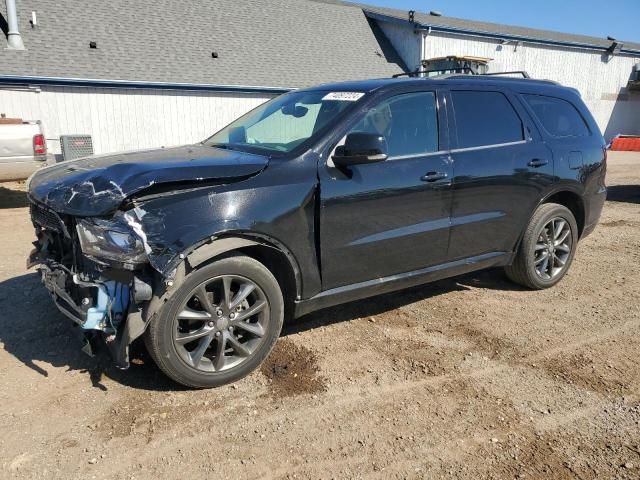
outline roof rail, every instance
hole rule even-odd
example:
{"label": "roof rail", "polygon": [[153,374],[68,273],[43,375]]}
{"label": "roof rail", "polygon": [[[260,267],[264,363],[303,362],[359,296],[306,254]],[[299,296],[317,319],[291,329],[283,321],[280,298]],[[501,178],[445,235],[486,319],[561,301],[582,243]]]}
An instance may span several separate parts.
{"label": "roof rail", "polygon": [[[480,73],[475,72],[469,67],[460,67],[456,68],[446,69],[446,71],[452,73],[443,73],[440,75],[428,78],[448,78],[476,78],[490,76],[521,75],[523,79],[549,84],[560,85],[557,81],[546,79],[532,79],[526,71],[506,71],[502,72]],[[441,69],[435,69],[433,70],[419,70],[411,72],[406,72],[398,74],[394,74],[391,78],[397,78],[405,76],[416,77],[422,74],[436,72],[444,72],[445,70]]]}
{"label": "roof rail", "polygon": [[475,72],[469,67],[455,67],[457,68],[442,69],[418,70],[410,72],[406,72],[392,75],[392,78],[398,78],[403,76],[407,76],[411,77],[418,76],[422,74],[437,72],[442,72],[446,71],[454,73],[463,73],[467,72],[475,76]]}
{"label": "roof rail", "polygon": [[[553,80],[545,79],[536,79],[528,77],[521,78],[511,77],[500,77],[499,75],[483,74],[474,75],[458,74],[454,74],[450,75],[445,75],[446,79],[480,80],[485,77],[490,76],[499,77],[499,81],[521,81],[541,83],[555,85],[562,85],[558,82]],[[431,77],[436,79],[439,77]]]}
{"label": "roof rail", "polygon": [[506,71],[502,72],[497,72],[485,73],[481,75],[494,76],[506,75],[517,74],[522,75],[523,78],[529,79],[531,78],[527,72],[525,71]]}
{"label": "roof rail", "polygon": [[526,79],[531,79],[530,75],[524,70],[516,71],[492,72],[488,73],[478,73],[469,67],[457,67],[455,68],[424,70],[418,70],[411,72],[406,72],[392,75],[392,78],[398,78],[404,76],[410,76],[408,77],[418,76],[422,74],[437,72],[443,72],[443,75],[446,75],[445,71],[453,73],[466,73],[479,76],[486,76],[519,75]]}

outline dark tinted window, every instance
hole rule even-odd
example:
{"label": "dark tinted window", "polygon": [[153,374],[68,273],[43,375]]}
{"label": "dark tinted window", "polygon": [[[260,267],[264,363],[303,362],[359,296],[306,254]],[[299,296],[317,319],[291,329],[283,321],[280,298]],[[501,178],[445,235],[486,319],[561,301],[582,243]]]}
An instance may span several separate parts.
{"label": "dark tinted window", "polygon": [[506,143],[524,140],[522,122],[506,96],[498,92],[470,91],[451,91],[457,127],[458,148],[465,148]]}
{"label": "dark tinted window", "polygon": [[588,136],[590,132],[583,118],[574,106],[569,102],[562,99],[537,95],[522,95],[534,112],[536,116],[548,133],[556,137],[579,136]]}
{"label": "dark tinted window", "polygon": [[438,151],[438,126],[435,96],[434,92],[421,92],[399,95],[385,100],[371,109],[351,132],[365,132],[381,134],[386,137],[390,157],[409,155],[416,155]]}

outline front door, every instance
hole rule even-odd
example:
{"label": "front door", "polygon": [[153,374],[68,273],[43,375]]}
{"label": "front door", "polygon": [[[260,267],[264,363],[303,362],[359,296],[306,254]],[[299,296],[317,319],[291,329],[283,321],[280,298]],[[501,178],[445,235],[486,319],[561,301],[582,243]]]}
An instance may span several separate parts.
{"label": "front door", "polygon": [[447,125],[444,108],[439,109],[436,91],[422,91],[396,95],[380,101],[366,112],[350,132],[368,132],[385,135],[388,145],[390,158],[379,163],[357,165],[341,170],[333,166],[330,160],[319,168],[321,205],[320,210],[320,241],[323,290],[407,272],[445,262],[449,231],[451,195],[451,163],[445,148],[443,135],[439,135],[438,125]]}

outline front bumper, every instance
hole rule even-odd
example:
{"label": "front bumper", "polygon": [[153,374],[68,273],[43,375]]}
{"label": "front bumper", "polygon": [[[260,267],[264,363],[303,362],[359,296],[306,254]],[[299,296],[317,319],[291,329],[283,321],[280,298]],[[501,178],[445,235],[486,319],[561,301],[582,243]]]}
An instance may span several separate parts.
{"label": "front bumper", "polygon": [[[36,232],[37,240],[27,262],[27,267],[36,267],[40,273],[42,282],[50,294],[59,311],[82,329],[86,341],[85,347],[92,345],[88,352],[101,343],[106,344],[117,367],[128,368],[128,345],[143,332],[146,325],[141,319],[142,304],[151,298],[151,286],[141,278],[142,271],[127,271],[100,264],[82,254],[75,228],[76,218],[62,215],[41,205],[32,203],[31,216]],[[137,327],[132,331],[131,322]]]}
{"label": "front bumper", "polygon": [[87,321],[87,311],[75,302],[70,294],[65,288],[67,284],[71,279],[71,273],[62,268],[53,269],[42,263],[38,268],[41,274],[42,283],[49,292],[58,310],[81,327],[85,325]]}
{"label": "front bumper", "polygon": [[132,301],[133,295],[126,284],[119,284],[113,281],[107,281],[103,283],[93,283],[80,280],[78,276],[62,265],[50,262],[37,264],[41,275],[42,283],[49,292],[58,310],[82,329],[84,340],[83,351],[92,355],[98,345],[105,345],[116,367],[122,369],[129,368],[129,345],[144,329],[134,336],[129,325],[135,318],[139,329],[139,322],[141,321],[140,306]]}
{"label": "front bumper", "polygon": [[85,330],[95,330],[104,332],[110,335],[116,335],[120,323],[125,320],[129,308],[130,298],[129,285],[109,280],[98,282],[91,282],[80,280],[78,275],[74,274],[62,265],[57,265],[53,268],[47,264],[41,264],[38,268],[42,276],[42,283],[50,293],[55,304],[61,312],[80,326]]}

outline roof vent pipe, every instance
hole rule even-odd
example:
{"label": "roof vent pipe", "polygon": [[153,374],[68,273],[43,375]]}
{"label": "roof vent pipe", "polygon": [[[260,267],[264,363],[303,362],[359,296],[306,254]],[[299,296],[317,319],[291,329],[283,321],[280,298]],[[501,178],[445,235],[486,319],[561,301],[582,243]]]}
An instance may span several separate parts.
{"label": "roof vent pipe", "polygon": [[6,0],[6,5],[8,29],[8,48],[18,50],[24,50],[25,47],[18,29],[18,21],[17,16],[16,5],[15,0]]}

